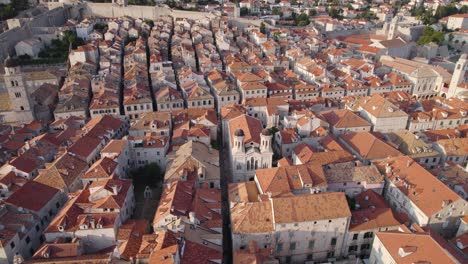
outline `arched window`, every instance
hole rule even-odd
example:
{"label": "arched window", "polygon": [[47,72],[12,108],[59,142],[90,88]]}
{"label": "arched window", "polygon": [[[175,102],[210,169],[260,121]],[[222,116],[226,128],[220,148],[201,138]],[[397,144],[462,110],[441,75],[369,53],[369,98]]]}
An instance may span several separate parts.
{"label": "arched window", "polygon": [[250,170],[250,161],[247,161],[247,168],[245,169]]}
{"label": "arched window", "polygon": [[252,156],[250,162],[251,166],[251,170],[255,169],[254,168],[254,159]]}
{"label": "arched window", "polygon": [[258,169],[258,160],[256,160],[255,163],[255,170]]}
{"label": "arched window", "polygon": [[14,81],[11,81],[11,86],[13,86],[14,88],[15,84]]}
{"label": "arched window", "polygon": [[18,83],[18,81],[15,81],[15,86],[19,86]]}

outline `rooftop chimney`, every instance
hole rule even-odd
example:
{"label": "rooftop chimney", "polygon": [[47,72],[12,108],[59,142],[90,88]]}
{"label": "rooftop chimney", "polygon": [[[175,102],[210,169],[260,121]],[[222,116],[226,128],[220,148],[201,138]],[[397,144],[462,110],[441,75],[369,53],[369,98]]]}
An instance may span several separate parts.
{"label": "rooftop chimney", "polygon": [[248,247],[249,249],[249,253],[254,254],[256,253],[258,249],[257,242],[253,240],[249,241]]}
{"label": "rooftop chimney", "polygon": [[113,194],[113,195],[117,195],[118,193],[118,186],[117,185],[113,185],[111,186]]}
{"label": "rooftop chimney", "polygon": [[89,222],[91,229],[95,229],[96,228],[95,223],[95,219],[91,218],[89,221]]}
{"label": "rooftop chimney", "polygon": [[413,160],[408,159],[410,160],[407,160],[406,168],[407,167],[409,167],[411,165],[412,161]]}

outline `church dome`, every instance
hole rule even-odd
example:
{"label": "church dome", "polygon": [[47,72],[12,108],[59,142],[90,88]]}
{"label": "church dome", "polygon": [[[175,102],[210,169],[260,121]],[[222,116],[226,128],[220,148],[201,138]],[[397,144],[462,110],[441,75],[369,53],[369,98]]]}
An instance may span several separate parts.
{"label": "church dome", "polygon": [[271,136],[272,134],[270,130],[266,128],[262,130],[261,134],[265,136]]}
{"label": "church dome", "polygon": [[5,61],[4,63],[5,67],[11,68],[19,66],[19,64],[17,60],[12,58],[8,56]]}
{"label": "church dome", "polygon": [[235,130],[234,135],[237,136],[245,136],[244,131],[241,129],[239,128]]}

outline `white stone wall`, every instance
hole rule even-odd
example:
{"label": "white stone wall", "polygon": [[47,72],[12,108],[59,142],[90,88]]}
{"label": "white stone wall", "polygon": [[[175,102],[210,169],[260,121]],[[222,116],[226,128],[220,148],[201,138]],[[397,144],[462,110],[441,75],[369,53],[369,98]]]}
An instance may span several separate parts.
{"label": "white stone wall", "polygon": [[241,88],[242,89],[240,89],[242,93],[243,103],[245,103],[246,99],[251,98],[266,98],[267,96],[267,89],[253,90],[245,90]]}
{"label": "white stone wall", "polygon": [[34,58],[38,55],[42,47],[42,45],[30,45],[24,42],[19,42],[15,47],[17,57],[18,56],[26,54]]}
{"label": "white stone wall", "polygon": [[164,172],[166,165],[166,156],[168,145],[167,143],[165,147],[159,148],[147,147],[149,148],[135,148],[131,147],[131,154],[133,167],[136,168],[144,166],[151,163],[156,163]]}
{"label": "white stone wall", "polygon": [[460,218],[464,216],[468,210],[468,206],[467,202],[461,198],[456,201],[452,202],[452,203],[445,206],[439,211],[430,217],[428,224],[432,230],[438,232],[444,236],[450,237],[454,236],[457,231],[459,227],[460,222]]}
{"label": "white stone wall", "polygon": [[214,108],[214,100],[210,98],[211,99],[207,99],[193,100],[187,101],[188,107],[189,108]]}
{"label": "white stone wall", "polygon": [[378,237],[375,237],[372,247],[372,249],[371,254],[369,259],[369,263],[376,264],[381,264],[396,263],[388,251],[379,239]]}
{"label": "white stone wall", "polygon": [[153,108],[151,102],[147,102],[147,103],[134,104],[128,105],[124,105],[125,116],[132,120],[134,119],[138,119],[143,113],[152,112],[153,110]]}
{"label": "white stone wall", "polygon": [[371,131],[371,126],[365,126],[363,127],[356,127],[338,128],[332,127],[332,133],[336,135],[345,134],[351,132],[356,132]]}
{"label": "white stone wall", "polygon": [[[345,234],[349,224],[349,218],[340,218],[336,219],[328,219],[297,223],[280,224],[276,223],[275,226],[276,231],[274,237],[274,255],[285,261],[289,255],[293,263],[302,263],[308,259],[308,255],[312,255],[312,260],[326,260],[329,252],[334,252],[334,257],[340,257],[344,243]],[[332,246],[332,239],[336,239],[336,244]],[[294,243],[295,249],[291,249]]]}
{"label": "white stone wall", "polygon": [[423,227],[427,225],[429,221],[429,216],[425,214],[403,193],[391,182],[387,182],[388,186],[385,195],[386,200],[389,202],[393,209],[397,210],[398,212],[402,212],[406,213],[410,217],[412,221]]}
{"label": "white stone wall", "polygon": [[449,17],[448,20],[447,24],[447,28],[452,30],[459,29],[463,29],[468,28],[468,18],[453,17]]}
{"label": "white stone wall", "polygon": [[443,86],[443,80],[442,78],[437,76],[422,78],[416,78],[412,76],[408,76],[410,80],[414,83],[412,94],[415,96],[419,97],[435,95],[436,94],[440,91]]}
{"label": "white stone wall", "polygon": [[76,111],[58,112],[54,112],[55,121],[56,120],[61,119],[65,119],[71,117],[71,116],[82,117],[86,117],[86,111],[84,110],[80,110],[82,111]]}
{"label": "white stone wall", "polygon": [[[20,242],[18,234],[16,234],[11,240],[7,242],[7,244],[1,247],[0,248],[0,263],[2,264],[6,264],[13,263],[13,257],[15,256],[16,252],[21,253],[23,253],[24,249],[19,247]],[[15,246],[14,248],[10,247],[12,242],[16,245]]]}
{"label": "white stone wall", "polygon": [[361,110],[361,115],[369,122],[373,125],[373,131],[378,132],[386,133],[393,132],[401,131],[406,129],[408,121],[409,116],[398,117],[394,117],[378,118],[370,114],[366,111],[365,110]]}

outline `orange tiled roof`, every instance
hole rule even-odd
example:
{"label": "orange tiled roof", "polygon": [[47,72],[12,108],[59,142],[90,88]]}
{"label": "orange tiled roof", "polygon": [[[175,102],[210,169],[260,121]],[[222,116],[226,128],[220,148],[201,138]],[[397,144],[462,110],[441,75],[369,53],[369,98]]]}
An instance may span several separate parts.
{"label": "orange tiled roof", "polygon": [[341,135],[341,139],[352,149],[358,153],[362,157],[368,160],[383,159],[389,157],[401,156],[402,154],[397,150],[393,148],[369,132],[356,132]]}
{"label": "orange tiled roof", "polygon": [[344,193],[340,192],[326,192],[328,193],[311,194],[305,195],[274,198],[272,202],[274,212],[274,219],[276,224],[287,223],[307,222],[307,221],[331,219],[344,218],[350,217],[351,215],[346,198]]}
{"label": "orange tiled roof", "polygon": [[327,122],[334,126],[335,128],[339,128],[362,127],[370,127],[371,125],[370,123],[350,110],[340,109],[342,110],[332,110],[320,113],[323,115]]}
{"label": "orange tiled roof", "polygon": [[406,195],[422,212],[428,216],[432,216],[443,208],[444,205],[448,205],[462,198],[444,184],[411,158],[406,156],[402,156],[400,157],[390,158],[375,163],[381,172],[386,174],[387,178],[395,184],[400,191]]}
{"label": "orange tiled roof", "polygon": [[395,261],[402,264],[423,263],[445,263],[449,264],[458,262],[432,238],[429,234],[423,233],[413,233],[392,231],[394,232],[378,232],[376,236]]}
{"label": "orange tiled roof", "polygon": [[229,129],[231,138],[231,142],[233,140],[234,132],[238,129],[242,129],[245,135],[244,140],[244,144],[252,142],[260,144],[260,134],[262,131],[263,127],[260,120],[245,114],[234,118],[229,121]]}
{"label": "orange tiled roof", "polygon": [[[57,189],[35,181],[28,181],[19,189],[15,192],[7,199],[4,201],[8,204],[11,204],[15,206],[24,208],[30,210],[34,212],[38,212],[47,205],[49,201],[53,200],[54,196],[61,192]],[[32,196],[35,199],[31,199]]]}

